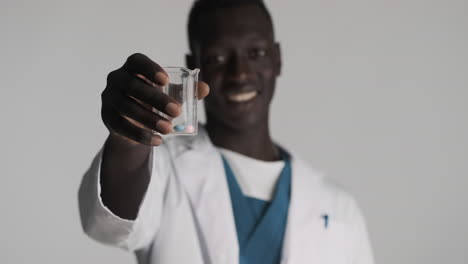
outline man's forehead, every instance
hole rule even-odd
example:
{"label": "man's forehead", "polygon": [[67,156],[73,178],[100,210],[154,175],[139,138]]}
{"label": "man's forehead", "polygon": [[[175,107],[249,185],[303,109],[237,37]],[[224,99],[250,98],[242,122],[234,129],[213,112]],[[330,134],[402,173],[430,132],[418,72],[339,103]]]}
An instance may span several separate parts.
{"label": "man's forehead", "polygon": [[247,36],[261,38],[267,38],[269,39],[273,37],[273,29],[271,23],[266,15],[261,9],[261,8],[255,5],[244,5],[240,6],[225,8],[220,8],[204,15],[200,22],[200,32],[205,40],[207,37],[208,39],[219,38]]}

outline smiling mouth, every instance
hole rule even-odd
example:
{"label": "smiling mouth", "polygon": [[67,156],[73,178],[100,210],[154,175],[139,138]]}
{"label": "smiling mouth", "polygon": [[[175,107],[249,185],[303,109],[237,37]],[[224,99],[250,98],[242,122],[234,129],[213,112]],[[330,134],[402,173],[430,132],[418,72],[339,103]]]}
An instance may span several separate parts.
{"label": "smiling mouth", "polygon": [[228,95],[228,99],[229,101],[239,103],[246,102],[252,99],[257,96],[257,91],[248,91],[250,92],[233,93]]}

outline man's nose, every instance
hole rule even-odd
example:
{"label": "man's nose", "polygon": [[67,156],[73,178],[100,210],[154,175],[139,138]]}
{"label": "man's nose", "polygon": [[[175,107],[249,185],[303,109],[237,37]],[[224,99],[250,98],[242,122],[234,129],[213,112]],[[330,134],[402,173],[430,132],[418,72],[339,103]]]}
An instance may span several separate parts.
{"label": "man's nose", "polygon": [[229,75],[231,81],[240,82],[244,82],[248,79],[250,74],[251,74],[251,71],[248,59],[244,56],[240,55],[235,55],[237,56],[232,56],[229,63],[230,64],[229,71],[228,75]]}

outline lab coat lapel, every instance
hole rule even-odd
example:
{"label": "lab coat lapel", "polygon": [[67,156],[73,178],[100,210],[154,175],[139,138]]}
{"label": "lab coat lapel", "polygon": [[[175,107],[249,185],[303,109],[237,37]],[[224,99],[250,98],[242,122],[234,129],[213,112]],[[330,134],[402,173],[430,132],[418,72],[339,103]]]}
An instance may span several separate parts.
{"label": "lab coat lapel", "polygon": [[323,216],[326,214],[325,204],[327,204],[322,193],[322,188],[320,187],[322,174],[307,167],[303,161],[292,155],[292,172],[291,195],[291,200],[282,255],[282,264],[306,263],[324,263],[322,255],[320,251],[320,244],[325,234],[325,229]]}
{"label": "lab coat lapel", "polygon": [[[234,219],[227,181],[225,175],[221,157],[218,151],[211,143],[205,131],[201,130],[196,140],[180,145],[176,159],[176,168],[189,197],[192,208],[197,216],[200,241],[205,260],[209,260],[213,263],[226,263],[239,264],[239,251]],[[310,168],[292,153],[291,158],[292,173],[291,186],[291,197],[285,236],[283,244],[281,264],[312,263],[329,263],[327,256],[331,252],[326,252],[323,241],[327,240],[327,230],[323,218],[328,212],[331,202],[328,195],[324,194],[323,182],[321,173]]]}
{"label": "lab coat lapel", "polygon": [[181,146],[187,149],[177,158],[176,165],[179,177],[181,177],[184,187],[189,197],[192,208],[197,217],[197,223],[202,250],[204,253],[205,260],[209,259],[213,263],[238,263],[238,243],[229,191],[222,162],[221,156],[218,151],[211,143],[205,132],[201,131],[198,139]]}

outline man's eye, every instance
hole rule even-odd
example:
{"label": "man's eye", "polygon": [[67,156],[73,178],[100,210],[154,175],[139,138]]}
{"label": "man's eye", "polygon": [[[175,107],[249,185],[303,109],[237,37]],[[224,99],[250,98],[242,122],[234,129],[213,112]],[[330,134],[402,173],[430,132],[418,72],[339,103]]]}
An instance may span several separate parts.
{"label": "man's eye", "polygon": [[256,48],[258,49],[254,49],[249,52],[249,57],[252,59],[257,59],[267,56],[267,52],[266,49],[260,48]]}
{"label": "man's eye", "polygon": [[208,64],[221,64],[225,63],[226,59],[227,58],[223,55],[215,55],[207,57],[206,62]]}

